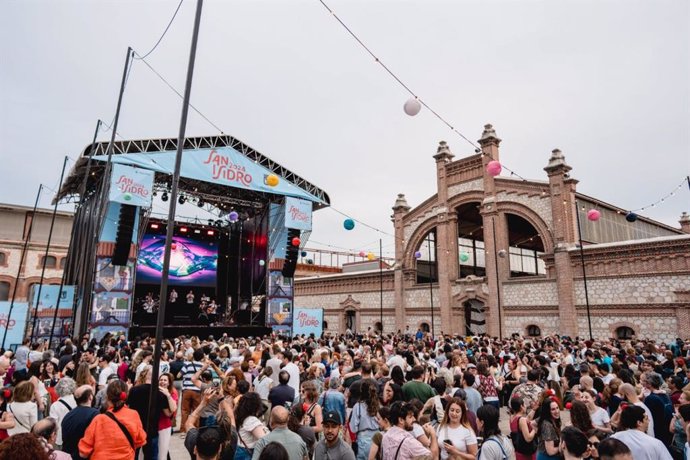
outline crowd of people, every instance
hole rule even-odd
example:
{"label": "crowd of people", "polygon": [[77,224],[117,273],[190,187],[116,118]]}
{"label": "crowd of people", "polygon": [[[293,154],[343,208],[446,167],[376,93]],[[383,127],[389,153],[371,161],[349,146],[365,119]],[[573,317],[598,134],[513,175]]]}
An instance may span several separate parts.
{"label": "crowd of people", "polygon": [[[190,459],[255,460],[376,460],[460,459],[498,460],[599,459],[606,460],[689,459],[690,389],[689,381],[690,341],[665,344],[649,340],[589,340],[556,336],[529,338],[514,335],[509,338],[438,336],[419,331],[415,334],[352,334],[317,337],[184,337],[162,340],[160,359],[154,359],[154,338],[107,335],[98,341],[87,335],[63,342],[56,351],[26,340],[21,346],[0,356],[0,460],[51,459],[164,460],[181,456],[170,452],[173,436],[181,437]],[[150,398],[157,388],[153,415],[149,417]],[[152,382],[154,364],[159,363],[158,382]]]}

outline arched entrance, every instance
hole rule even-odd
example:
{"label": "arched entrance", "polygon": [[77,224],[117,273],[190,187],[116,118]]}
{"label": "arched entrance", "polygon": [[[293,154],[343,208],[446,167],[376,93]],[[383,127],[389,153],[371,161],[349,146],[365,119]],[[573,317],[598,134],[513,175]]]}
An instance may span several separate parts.
{"label": "arched entrance", "polygon": [[356,318],[357,312],[353,309],[349,309],[344,312],[344,323],[346,331],[356,332]]}
{"label": "arched entrance", "polygon": [[465,334],[469,336],[474,336],[482,334],[486,332],[486,320],[485,307],[484,303],[477,299],[470,299],[463,303],[465,323]]}

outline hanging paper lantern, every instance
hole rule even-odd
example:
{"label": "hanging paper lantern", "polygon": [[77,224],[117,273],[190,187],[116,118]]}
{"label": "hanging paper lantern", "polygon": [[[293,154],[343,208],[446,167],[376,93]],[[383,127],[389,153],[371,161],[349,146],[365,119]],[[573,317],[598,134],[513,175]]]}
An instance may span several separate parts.
{"label": "hanging paper lantern", "polygon": [[264,265],[265,267],[265,262],[262,258],[260,261],[259,259],[259,265],[263,267]]}
{"label": "hanging paper lantern", "polygon": [[266,177],[266,185],[273,187],[277,186],[279,184],[279,180],[278,176],[274,174],[271,174]]}
{"label": "hanging paper lantern", "polygon": [[360,251],[359,254],[360,257],[365,257],[366,255],[367,254],[363,251]]}
{"label": "hanging paper lantern", "polygon": [[370,261],[375,259],[375,257],[374,253],[370,252],[367,255],[367,259],[370,260]]}
{"label": "hanging paper lantern", "polygon": [[299,247],[301,242],[300,238],[296,237],[294,238],[293,238],[291,242],[293,246],[298,247]]}
{"label": "hanging paper lantern", "polygon": [[414,98],[410,98],[405,102],[404,106],[404,110],[406,114],[410,116],[414,116],[417,115],[420,111],[422,106],[418,99]]}
{"label": "hanging paper lantern", "polygon": [[601,216],[601,212],[595,209],[591,209],[587,212],[587,216],[588,220],[595,222],[599,220]]}
{"label": "hanging paper lantern", "polygon": [[127,201],[131,201],[132,197],[131,193],[125,193],[123,196],[124,200]]}
{"label": "hanging paper lantern", "polygon": [[499,161],[493,160],[487,164],[486,169],[488,174],[494,177],[499,175],[502,171],[502,167]]}
{"label": "hanging paper lantern", "polygon": [[235,211],[231,211],[228,216],[229,221],[233,223],[237,222],[239,219],[239,214]]}
{"label": "hanging paper lantern", "polygon": [[301,257],[305,257],[307,256],[307,252],[306,251],[302,251],[301,253]]}
{"label": "hanging paper lantern", "polygon": [[420,259],[422,257],[422,253],[420,251],[416,251],[414,255],[416,259]]}
{"label": "hanging paper lantern", "polygon": [[353,219],[347,218],[349,219],[345,219],[343,223],[344,228],[349,231],[350,230],[354,229],[355,225],[355,223]]}
{"label": "hanging paper lantern", "polygon": [[638,217],[636,213],[632,212],[628,212],[625,217],[626,221],[631,222],[631,223],[636,221]]}
{"label": "hanging paper lantern", "polygon": [[469,259],[469,254],[465,252],[461,252],[460,255],[460,261],[463,262],[467,262]]}

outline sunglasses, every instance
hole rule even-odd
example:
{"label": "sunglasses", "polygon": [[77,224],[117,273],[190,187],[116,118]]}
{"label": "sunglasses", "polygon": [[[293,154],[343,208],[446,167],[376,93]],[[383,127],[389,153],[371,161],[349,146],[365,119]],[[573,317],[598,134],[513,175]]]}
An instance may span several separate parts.
{"label": "sunglasses", "polygon": [[600,443],[600,442],[596,441],[598,442],[588,442],[588,446],[591,447],[598,448],[598,447]]}

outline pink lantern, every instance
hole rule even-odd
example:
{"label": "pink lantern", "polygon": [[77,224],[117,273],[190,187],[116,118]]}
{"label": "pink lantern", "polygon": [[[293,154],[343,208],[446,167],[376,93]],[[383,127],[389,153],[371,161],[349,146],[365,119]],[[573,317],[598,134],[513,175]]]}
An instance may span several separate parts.
{"label": "pink lantern", "polygon": [[591,209],[587,212],[587,216],[588,220],[595,222],[599,220],[601,216],[601,212],[595,209]]}
{"label": "pink lantern", "polygon": [[499,161],[493,160],[487,164],[486,169],[489,175],[493,176],[497,176],[501,173],[502,169],[502,167]]}
{"label": "pink lantern", "polygon": [[366,255],[367,254],[363,251],[360,251],[359,254],[360,257],[365,257]]}

